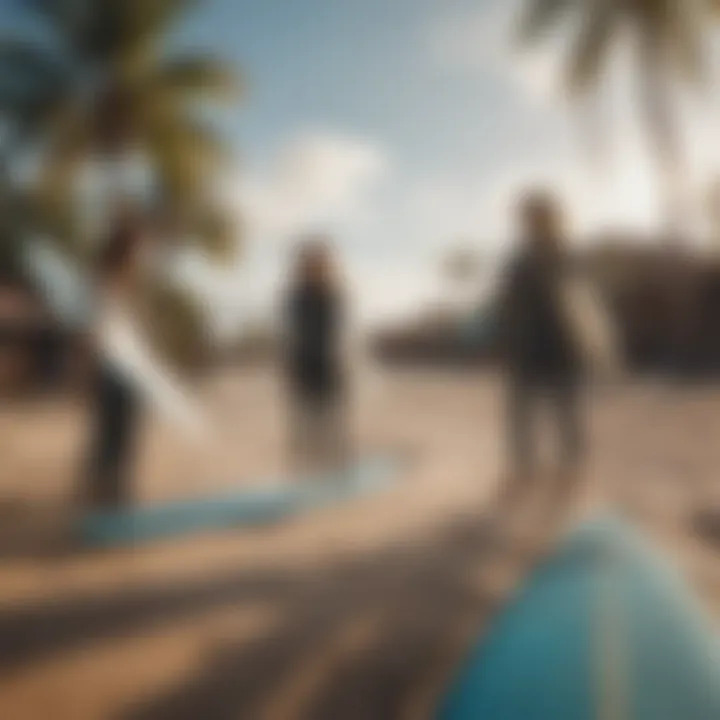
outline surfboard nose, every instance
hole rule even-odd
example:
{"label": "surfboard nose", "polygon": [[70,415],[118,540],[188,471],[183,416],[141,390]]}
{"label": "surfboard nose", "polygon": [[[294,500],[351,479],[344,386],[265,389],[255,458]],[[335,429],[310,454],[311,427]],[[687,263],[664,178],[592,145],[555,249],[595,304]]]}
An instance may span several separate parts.
{"label": "surfboard nose", "polygon": [[711,720],[720,718],[720,644],[711,624],[696,604],[688,588],[634,530],[617,519],[606,519],[588,524],[574,533],[563,547],[528,579],[525,587],[471,653],[436,715],[442,720],[559,720]]}

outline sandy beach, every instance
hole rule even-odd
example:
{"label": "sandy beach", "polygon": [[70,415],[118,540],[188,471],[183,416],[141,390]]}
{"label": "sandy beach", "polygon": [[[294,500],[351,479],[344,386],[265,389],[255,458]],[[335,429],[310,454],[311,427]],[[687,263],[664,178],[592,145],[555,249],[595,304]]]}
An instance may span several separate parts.
{"label": "sandy beach", "polygon": [[[457,662],[515,585],[523,582],[532,561],[523,555],[494,556],[483,540],[481,517],[502,471],[502,398],[500,381],[491,374],[371,370],[362,373],[352,397],[353,432],[360,452],[397,451],[406,461],[391,489],[338,507],[323,509],[267,527],[213,532],[100,553],[73,549],[60,541],[75,487],[86,422],[81,403],[46,401],[4,406],[0,412],[0,703],[2,716],[16,720],[51,718],[57,720],[235,718],[251,720],[420,720],[430,715]],[[720,614],[720,567],[714,547],[695,532],[692,518],[696,510],[720,505],[716,470],[720,465],[720,387],[679,388],[646,382],[593,390],[590,397],[592,454],[571,514],[553,536],[556,540],[584,518],[611,511],[624,513],[686,578],[711,614]],[[272,371],[265,369],[228,372],[207,382],[199,395],[217,436],[211,443],[193,445],[156,419],[148,419],[135,490],[138,505],[198,497],[286,475],[283,392]],[[543,487],[527,503],[530,518],[542,507]]]}

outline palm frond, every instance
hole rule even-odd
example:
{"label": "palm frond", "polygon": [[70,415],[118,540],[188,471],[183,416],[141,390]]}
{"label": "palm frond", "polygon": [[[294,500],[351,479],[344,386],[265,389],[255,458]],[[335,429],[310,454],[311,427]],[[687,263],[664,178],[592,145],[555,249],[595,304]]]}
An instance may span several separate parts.
{"label": "palm frond", "polygon": [[152,156],[159,166],[161,175],[169,186],[177,193],[194,195],[197,188],[202,187],[231,157],[227,147],[221,138],[208,126],[188,116],[175,115],[161,117],[147,129],[145,140]]}
{"label": "palm frond", "polygon": [[205,97],[221,100],[230,100],[236,97],[240,89],[238,78],[228,67],[207,57],[198,56],[181,58],[167,62],[151,75],[149,82],[151,92],[167,97],[193,100]]}
{"label": "palm frond", "polygon": [[35,185],[35,196],[39,204],[55,208],[68,206],[72,203],[74,180],[80,172],[80,167],[92,151],[89,123],[85,114],[75,109],[68,109],[68,111],[57,116],[43,134],[44,143],[40,170]]}
{"label": "palm frond", "polygon": [[207,180],[207,174],[197,159],[196,153],[186,142],[179,140],[177,136],[150,134],[145,140],[145,145],[155,167],[162,194],[180,205],[193,202],[201,192]]}
{"label": "palm frond", "polygon": [[151,339],[153,350],[176,370],[185,373],[191,373],[200,369],[207,363],[209,352],[212,346],[208,308],[200,299],[185,289],[166,281],[155,281],[142,289],[139,297],[140,317],[146,328],[145,336]]}
{"label": "palm frond", "polygon": [[34,192],[27,198],[22,219],[23,230],[27,233],[33,235],[39,235],[51,238],[55,246],[74,258],[81,259],[87,250],[80,227],[80,220],[72,202],[67,195],[51,197],[45,194],[39,189]]}
{"label": "palm frond", "polygon": [[225,262],[237,260],[240,249],[240,238],[241,230],[237,223],[225,212],[218,208],[207,208],[200,211],[190,223],[190,236],[209,259]]}
{"label": "palm frond", "polygon": [[216,171],[231,160],[230,149],[223,139],[208,123],[204,123],[189,117],[177,117],[175,132],[175,142],[185,145],[190,153],[194,156],[196,162],[201,164],[209,170]]}
{"label": "palm frond", "polygon": [[[708,66],[707,46],[705,40],[705,23],[707,18],[703,16],[704,5],[688,0],[672,3],[668,20],[666,31],[670,51],[674,66],[683,79],[693,82],[701,81],[705,77]],[[720,10],[720,0],[716,3]]]}
{"label": "palm frond", "polygon": [[112,0],[123,2],[125,13],[122,21],[123,25],[123,39],[124,51],[130,54],[141,51],[152,45],[157,41],[178,21],[189,12],[199,5],[199,0]]}
{"label": "palm frond", "polygon": [[593,0],[586,12],[580,33],[571,52],[568,74],[568,85],[572,93],[582,92],[599,80],[608,51],[609,47],[613,40],[617,23],[619,19],[614,4],[605,0]]}
{"label": "palm frond", "polygon": [[538,39],[566,14],[576,4],[577,0],[529,0],[527,5],[519,20],[518,33],[519,39],[526,44]]}
{"label": "palm frond", "polygon": [[[73,225],[72,181],[81,162],[94,150],[120,152],[129,144],[139,144],[147,155],[158,182],[155,192],[169,208],[181,208],[186,214],[186,233],[211,257],[226,258],[237,249],[236,228],[221,213],[208,207],[213,178],[231,155],[224,143],[191,107],[194,101],[209,99],[225,100],[236,96],[240,85],[230,69],[209,57],[195,56],[161,59],[160,46],[169,27],[200,0],[28,0],[23,9],[30,8],[46,21],[56,38],[48,45],[65,51],[68,68],[105,79],[88,97],[78,95],[76,85],[58,82],[52,75],[59,66],[34,57],[29,48],[20,48],[11,59],[9,48],[4,63],[0,46],[0,82],[5,67],[23,64],[32,69],[29,95],[44,123],[34,138],[44,156],[36,191],[37,219],[62,243],[71,242],[81,232]],[[19,122],[25,123],[20,98],[0,83],[0,105],[5,101]],[[60,112],[47,113],[47,98],[59,99]],[[55,96],[48,92],[48,84],[63,90]],[[117,142],[103,142],[106,137],[117,137]],[[39,81],[44,72],[48,80]]]}

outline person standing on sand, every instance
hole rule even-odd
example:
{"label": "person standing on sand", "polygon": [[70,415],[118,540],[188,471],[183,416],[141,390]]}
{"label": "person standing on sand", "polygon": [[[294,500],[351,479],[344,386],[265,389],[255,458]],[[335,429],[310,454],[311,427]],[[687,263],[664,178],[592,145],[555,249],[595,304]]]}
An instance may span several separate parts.
{"label": "person standing on sand", "polygon": [[581,393],[583,382],[583,350],[568,310],[565,290],[571,271],[564,235],[562,213],[557,201],[546,192],[534,192],[524,196],[518,209],[522,242],[506,273],[500,299],[500,328],[508,394],[508,436],[510,471],[501,491],[499,502],[501,509],[511,506],[526,487],[528,479],[537,471],[535,452],[536,409],[547,403],[552,411],[560,442],[559,472],[557,476],[558,490],[565,496],[569,495],[583,457],[584,441]]}
{"label": "person standing on sand", "polygon": [[326,238],[318,236],[305,240],[299,248],[291,282],[285,301],[285,368],[291,405],[291,458],[301,471],[343,468],[347,460],[348,451],[345,411],[345,368],[343,360],[344,303],[338,280],[334,257],[329,243]]}
{"label": "person standing on sand", "polygon": [[130,503],[132,491],[132,468],[138,431],[146,398],[152,400],[173,420],[184,427],[191,438],[206,437],[207,429],[204,421],[180,389],[171,379],[171,373],[160,365],[145,346],[136,325],[133,300],[142,279],[151,265],[150,258],[155,242],[150,225],[133,216],[123,215],[115,223],[100,253],[97,267],[95,292],[96,298],[95,319],[92,337],[94,368],[91,395],[91,413],[92,429],[81,499],[85,509],[118,510]]}

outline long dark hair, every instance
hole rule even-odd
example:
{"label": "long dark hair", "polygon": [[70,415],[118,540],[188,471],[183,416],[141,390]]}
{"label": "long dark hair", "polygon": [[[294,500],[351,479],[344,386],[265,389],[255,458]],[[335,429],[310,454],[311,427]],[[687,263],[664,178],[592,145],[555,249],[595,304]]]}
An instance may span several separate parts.
{"label": "long dark hair", "polygon": [[548,190],[536,189],[527,192],[521,197],[519,207],[525,230],[529,235],[534,244],[535,248],[552,255],[562,255],[566,249],[566,242],[563,210],[559,199]]}
{"label": "long dark hair", "polygon": [[328,292],[332,292],[338,289],[338,279],[335,259],[330,242],[325,236],[318,235],[308,237],[301,242],[297,249],[294,270],[294,287],[306,287],[311,286]]}

